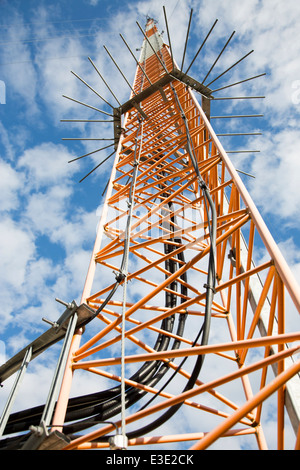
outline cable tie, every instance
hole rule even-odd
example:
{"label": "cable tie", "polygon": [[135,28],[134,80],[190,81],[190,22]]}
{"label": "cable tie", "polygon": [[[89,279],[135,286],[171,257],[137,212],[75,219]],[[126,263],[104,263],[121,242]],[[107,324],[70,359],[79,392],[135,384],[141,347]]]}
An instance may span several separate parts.
{"label": "cable tie", "polygon": [[213,293],[216,294],[216,289],[214,287],[207,284],[204,284],[203,286],[204,288],[212,290]]}
{"label": "cable tie", "polygon": [[120,271],[118,272],[113,271],[115,275],[116,281],[119,282],[123,281],[126,277],[126,274]]}
{"label": "cable tie", "polygon": [[199,181],[199,185],[202,190],[207,190],[208,188],[205,182],[203,181]]}

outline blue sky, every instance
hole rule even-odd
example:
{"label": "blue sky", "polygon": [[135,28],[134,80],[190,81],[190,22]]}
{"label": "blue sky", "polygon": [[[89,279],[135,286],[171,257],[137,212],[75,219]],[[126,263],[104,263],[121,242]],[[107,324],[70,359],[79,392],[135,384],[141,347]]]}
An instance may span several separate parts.
{"label": "blue sky", "polygon": [[[189,73],[201,82],[232,32],[236,31],[234,38],[211,74],[210,81],[254,48],[254,53],[211,87],[217,88],[266,72],[267,76],[215,93],[214,97],[245,96],[265,96],[265,99],[216,101],[212,108],[212,115],[237,114],[263,114],[265,117],[240,120],[212,120],[218,132],[262,132],[257,136],[220,138],[227,151],[242,149],[259,150],[259,153],[231,154],[236,167],[256,177],[242,176],[245,183],[298,280],[300,276],[299,235],[300,196],[299,185],[300,163],[300,134],[299,130],[300,98],[299,34],[300,4],[292,0],[222,0],[206,1],[199,0],[107,1],[99,0],[47,1],[28,0],[12,1],[0,0],[0,284],[2,298],[0,352],[5,361],[44,330],[43,316],[56,320],[62,312],[55,297],[68,301],[80,299],[95,235],[103,191],[110,173],[111,159],[80,184],[80,179],[110,153],[108,149],[68,164],[73,159],[102,147],[101,141],[62,140],[66,138],[112,138],[112,123],[74,124],[61,122],[61,119],[104,119],[109,118],[63,97],[68,96],[108,112],[109,108],[70,72],[75,72],[115,106],[114,99],[89,62],[88,57],[93,60],[121,102],[129,99],[130,89],[110,60],[103,47],[107,46],[131,83],[134,77],[135,64],[119,37],[121,32],[137,55],[143,39],[135,21],[144,26],[148,15],[157,20],[159,30],[165,30],[162,6],[166,6],[174,52],[177,62],[181,61],[190,8],[194,11],[186,59],[187,66],[216,18],[218,23],[207,45]],[[39,362],[25,380],[25,391],[17,405],[21,407],[31,397],[35,403],[41,403],[48,387],[48,365]],[[32,378],[39,376],[40,387],[36,389]]]}

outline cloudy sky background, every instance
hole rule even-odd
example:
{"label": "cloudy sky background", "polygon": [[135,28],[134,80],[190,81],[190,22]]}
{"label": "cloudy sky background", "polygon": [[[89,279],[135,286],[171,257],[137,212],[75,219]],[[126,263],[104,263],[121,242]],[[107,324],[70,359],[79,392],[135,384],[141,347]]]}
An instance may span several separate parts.
{"label": "cloudy sky background", "polygon": [[[213,89],[266,72],[267,76],[214,93],[214,97],[245,96],[265,96],[265,99],[216,101],[212,107],[212,115],[239,114],[264,114],[261,118],[211,120],[218,132],[258,132],[263,134],[241,138],[235,137],[220,137],[225,150],[232,151],[240,149],[259,150],[259,153],[231,154],[236,168],[253,175],[242,177],[271,232],[287,259],[298,281],[300,277],[299,233],[300,199],[300,140],[299,125],[300,103],[300,43],[299,38],[300,4],[292,0],[221,0],[109,1],[103,0],[0,1],[0,254],[1,324],[0,351],[2,363],[46,329],[42,316],[55,320],[62,314],[61,306],[54,301],[56,297],[68,301],[80,299],[96,231],[102,192],[109,177],[112,159],[80,184],[81,179],[105,157],[111,153],[110,148],[68,164],[73,159],[109,144],[98,141],[62,140],[66,138],[111,138],[113,134],[112,123],[75,124],[65,123],[61,119],[109,119],[109,117],[63,97],[68,96],[110,113],[110,108],[70,72],[74,71],[115,107],[116,101],[88,61],[90,56],[121,103],[129,98],[130,89],[105,52],[103,45],[107,46],[129,81],[133,81],[135,64],[120,37],[121,32],[138,58],[142,38],[136,20],[144,27],[147,15],[157,20],[159,31],[166,31],[162,7],[166,7],[174,52],[177,62],[181,62],[190,9],[193,8],[192,26],[185,62],[187,67],[216,18],[218,22],[205,48],[188,73],[201,81],[233,31],[235,35],[210,76],[206,84],[254,48],[254,53],[213,85]],[[52,377],[48,370],[51,364],[38,363],[31,368],[24,381],[24,391],[15,406],[26,407],[29,399],[36,404],[44,401]],[[8,387],[3,388],[3,397],[7,397]],[[38,390],[34,380],[39,375]]]}

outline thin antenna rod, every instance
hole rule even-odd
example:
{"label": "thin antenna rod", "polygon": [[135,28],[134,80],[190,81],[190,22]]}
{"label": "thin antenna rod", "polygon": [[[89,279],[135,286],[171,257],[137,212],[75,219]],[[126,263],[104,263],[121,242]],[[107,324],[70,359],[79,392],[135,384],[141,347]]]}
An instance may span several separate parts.
{"label": "thin antenna rod", "polygon": [[78,140],[95,141],[110,141],[115,139],[113,138],[90,138],[80,137],[78,138],[62,138],[62,140],[76,140],[80,141]]}
{"label": "thin antenna rod", "polygon": [[266,97],[264,96],[242,96],[238,97],[220,97],[218,98],[214,97],[213,99],[214,101],[219,100],[229,100],[242,99],[240,100],[249,99],[263,99]]}
{"label": "thin antenna rod", "polygon": [[89,60],[100,77],[109,90],[112,95],[120,106],[122,105],[115,95],[103,77],[90,57],[88,57]]}
{"label": "thin antenna rod", "polygon": [[211,28],[206,37],[202,43],[195,56],[191,63],[187,69],[185,73],[187,74],[187,73],[190,69],[197,57],[200,52],[204,46],[207,40],[215,26],[218,21],[218,19],[217,18]]}
{"label": "thin antenna rod", "polygon": [[258,135],[262,135],[262,133],[258,132],[254,133],[227,133],[215,134],[218,136],[241,136]]}
{"label": "thin antenna rod", "polygon": [[210,116],[210,119],[223,119],[240,118],[247,118],[258,117],[262,117],[265,115],[261,114],[257,114],[253,115],[233,115],[215,116]]}
{"label": "thin antenna rod", "polygon": [[175,67],[174,63],[174,59],[172,49],[171,40],[169,32],[167,17],[166,13],[165,6],[163,6],[163,10],[164,14],[166,29],[167,29],[167,33],[169,44],[171,56],[173,69],[173,71]]}
{"label": "thin antenna rod", "polygon": [[112,56],[108,50],[105,45],[103,46],[105,50],[108,54],[111,59],[117,68],[120,73],[123,77],[126,82],[134,94],[136,95],[136,93],[130,84],[120,68],[117,64]]}
{"label": "thin antenna rod", "polygon": [[114,143],[107,146],[101,148],[90,152],[81,156],[75,158],[67,162],[70,163],[74,161],[78,160],[90,155],[98,152],[113,146],[114,144]]}
{"label": "thin antenna rod", "polygon": [[144,37],[154,53],[162,66],[167,74],[169,73],[165,65],[160,58],[157,53],[154,49],[148,38],[143,30],[137,21],[136,22],[139,28],[144,36]]}
{"label": "thin antenna rod", "polygon": [[258,78],[266,75],[266,73],[265,73],[255,76],[249,78],[232,84],[213,90],[212,93],[216,92],[220,90],[223,90],[230,87],[235,86],[242,83]]}
{"label": "thin antenna rod", "polygon": [[77,74],[73,71],[70,72],[75,76],[83,83],[94,93],[102,100],[107,104],[113,109],[115,108],[106,100],[84,80]]}
{"label": "thin antenna rod", "polygon": [[255,176],[251,174],[238,169],[235,170],[240,173],[250,177],[255,178]]}
{"label": "thin antenna rod", "polygon": [[260,150],[238,150],[234,151],[226,151],[227,154],[245,153],[260,153]]}
{"label": "thin antenna rod", "polygon": [[191,21],[192,19],[193,9],[191,9],[189,21],[188,26],[186,37],[185,45],[183,55],[181,67],[181,71],[182,71],[185,58],[186,51],[188,40],[189,33],[190,29]]}
{"label": "thin antenna rod", "polygon": [[102,193],[102,197],[103,197],[107,189],[110,179],[109,178],[104,189]]}
{"label": "thin antenna rod", "polygon": [[60,122],[98,122],[96,123],[103,122],[107,123],[111,122],[114,122],[114,120],[106,120],[108,119],[102,120],[84,119],[61,119]]}
{"label": "thin antenna rod", "polygon": [[225,50],[235,33],[235,31],[233,31],[233,32],[226,43],[218,56],[210,69],[202,82],[203,85],[204,83],[211,72],[215,66],[221,56]]}
{"label": "thin antenna rod", "polygon": [[127,47],[132,56],[136,62],[136,63],[140,68],[142,72],[148,81],[151,86],[152,84],[152,83],[150,79],[146,73],[144,69],[138,61],[132,51],[124,38],[122,34],[120,34],[120,36]]}
{"label": "thin antenna rod", "polygon": [[230,67],[223,72],[223,73],[216,77],[216,78],[206,85],[208,87],[213,83],[216,81],[230,70],[237,65],[243,60],[255,51],[253,50],[251,50],[251,51],[239,60],[236,62]]}
{"label": "thin antenna rod", "polygon": [[85,179],[98,168],[106,161],[116,152],[114,150],[110,155],[103,160],[93,169],[80,180],[79,183],[80,183]]}
{"label": "thin antenna rod", "polygon": [[95,110],[99,112],[109,116],[114,117],[112,114],[108,113],[97,108],[82,102],[74,99],[65,95],[62,95],[63,97],[75,102],[82,105]]}

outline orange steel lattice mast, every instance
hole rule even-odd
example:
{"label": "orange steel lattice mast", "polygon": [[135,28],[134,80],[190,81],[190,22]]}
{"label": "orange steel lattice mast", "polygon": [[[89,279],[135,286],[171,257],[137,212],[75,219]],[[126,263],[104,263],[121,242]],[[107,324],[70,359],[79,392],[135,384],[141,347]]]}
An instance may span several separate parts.
{"label": "orange steel lattice mast", "polygon": [[[296,434],[295,447],[299,449],[299,403],[297,399],[300,365],[294,358],[300,333],[285,329],[285,308],[288,296],[299,313],[300,309],[299,289],[288,267],[214,131],[204,110],[211,97],[211,90],[203,86],[201,90],[203,101],[200,107],[189,84],[196,88],[202,85],[189,83],[187,77],[178,69],[168,46],[163,43],[153,20],[149,20],[133,87],[132,98],[119,110],[124,119],[93,255],[82,299],[97,312],[98,326],[95,334],[79,344],[80,331],[75,335],[70,360],[53,422],[53,429],[64,421],[70,380],[74,371],[80,370],[111,379],[112,383],[122,383],[121,364],[129,370],[123,377],[125,417],[119,419],[116,426],[126,425],[125,442],[129,446],[189,441],[192,449],[206,449],[219,438],[251,434],[259,449],[268,448],[262,419],[265,400],[277,392],[277,435],[278,449],[284,448],[284,413],[287,405]],[[105,421],[106,412],[101,410],[92,423],[96,427],[70,442],[66,449],[107,448],[110,443],[106,436],[113,434],[115,423],[97,424],[97,420]],[[181,434],[176,425],[176,435],[153,434],[183,406],[199,414],[199,428],[197,432]],[[238,402],[221,390],[223,384],[231,384],[234,390],[239,380],[245,398]],[[254,265],[257,242],[265,247],[267,254],[263,262]],[[101,288],[91,294],[91,287],[96,267],[101,269]],[[121,414],[122,390],[118,389],[116,410]],[[275,373],[275,378],[268,376],[270,367]],[[145,396],[141,405],[132,406]],[[125,355],[121,355],[123,340]],[[215,400],[206,400],[207,394]],[[254,376],[254,389],[250,383]]]}
{"label": "orange steel lattice mast", "polygon": [[[144,448],[183,444],[190,449],[207,449],[222,438],[222,447],[230,449],[232,439],[252,438],[250,446],[267,450],[271,433],[278,449],[291,448],[300,449],[299,422],[299,381],[300,363],[296,356],[300,335],[297,325],[300,308],[300,292],[288,266],[210,123],[209,112],[212,90],[188,76],[175,64],[171,47],[164,43],[153,20],[149,18],[130,99],[115,110],[116,152],[93,252],[81,300],[93,311],[93,321],[74,334],[50,431],[60,432],[69,439],[64,449]],[[77,372],[84,382],[86,373],[99,379],[99,392],[88,397],[70,398],[72,379]],[[271,399],[272,430],[265,415]],[[290,330],[287,318],[293,310],[296,318]],[[201,106],[195,96],[195,90],[202,95]]]}

